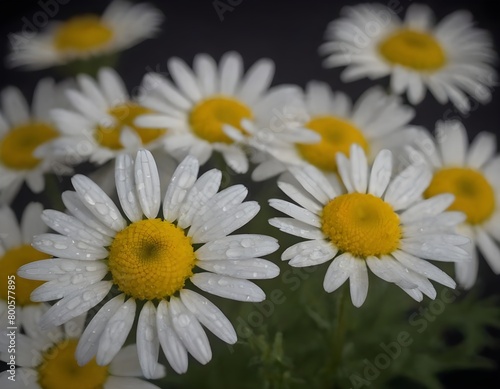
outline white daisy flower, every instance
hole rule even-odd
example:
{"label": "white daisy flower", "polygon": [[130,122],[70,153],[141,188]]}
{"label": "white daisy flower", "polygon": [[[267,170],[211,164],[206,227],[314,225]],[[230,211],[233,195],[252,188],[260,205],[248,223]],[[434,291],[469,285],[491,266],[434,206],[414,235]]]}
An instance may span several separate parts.
{"label": "white daisy flower", "polygon": [[57,174],[66,174],[71,170],[52,155],[40,153],[39,147],[61,136],[49,114],[50,110],[60,104],[61,98],[65,85],[56,86],[53,80],[48,77],[39,81],[35,89],[31,108],[20,90],[16,87],[8,87],[2,90],[0,97],[2,106],[0,112],[0,197],[3,202],[10,202],[20,189],[24,181],[33,192],[38,193],[44,189],[45,185],[44,174],[48,172],[53,172]]}
{"label": "white daisy flower", "polygon": [[37,33],[33,36],[25,37],[23,33],[14,34],[14,40],[10,39],[13,47],[8,59],[11,66],[22,66],[28,69],[38,69],[61,65],[80,60],[87,60],[93,57],[113,54],[131,47],[148,38],[153,37],[158,31],[163,18],[162,12],[147,3],[134,4],[130,2],[121,0],[112,1],[102,15],[86,14],[75,16],[65,21],[51,21],[44,30]]}
{"label": "white daisy flower", "polygon": [[[16,333],[16,381],[9,380],[10,374],[7,370],[0,373],[0,381],[2,388],[50,389],[85,388],[120,389],[126,388],[147,389],[160,389],[156,386],[141,379],[141,373],[137,356],[137,345],[124,346],[106,367],[98,365],[94,358],[81,367],[74,358],[79,338],[84,330],[85,315],[68,322],[63,326],[54,328],[49,332],[40,329],[39,324],[40,316],[36,316],[31,323],[26,323],[25,334]],[[11,354],[7,353],[9,342],[8,331],[4,331],[0,335],[0,360],[9,363]],[[154,379],[165,377],[165,368],[157,363]],[[46,304],[40,304],[43,308],[42,313],[47,311],[50,306]]]}
{"label": "white daisy flower", "polygon": [[[98,365],[107,365],[123,345],[134,322],[137,303],[144,304],[139,314],[136,335],[140,364],[145,377],[152,378],[161,346],[172,368],[180,374],[188,368],[188,352],[203,365],[211,360],[211,349],[202,324],[222,340],[232,345],[237,339],[233,326],[221,311],[207,299],[191,289],[193,285],[208,293],[239,301],[261,301],[265,299],[264,291],[247,279],[264,279],[278,276],[279,267],[259,257],[274,252],[279,246],[274,238],[255,234],[229,235],[253,218],[261,208],[255,201],[243,202],[248,190],[239,184],[218,192],[222,174],[214,168],[197,179],[199,162],[192,156],[186,157],[174,173],[164,198],[161,216],[158,216],[161,201],[159,179],[155,162],[149,151],[140,150],[135,161],[127,155],[118,156],[116,166],[116,185],[120,203],[127,220],[104,192],[85,176],[77,175],[72,181],[76,191],[63,192],[63,200],[71,215],[51,210],[44,211],[43,218],[50,227],[61,234],[45,234],[35,237],[33,246],[57,258],[24,266],[17,273],[23,277],[49,281],[34,291],[31,296],[34,301],[60,300],[42,317],[41,324],[44,328],[63,323],[87,311],[108,297],[113,287],[121,292],[105,304],[93,318],[82,335],[76,353],[78,362],[83,365],[95,355]],[[203,271],[194,272],[195,266]]]}
{"label": "white daisy flower", "polygon": [[78,75],[76,80],[81,90],[68,90],[66,94],[69,101],[73,105],[73,110],[63,109],[55,109],[51,112],[53,119],[63,136],[47,145],[48,150],[59,158],[68,160],[74,163],[79,163],[87,160],[100,165],[114,158],[121,153],[136,153],[139,148],[153,149],[162,145],[163,137],[167,130],[156,128],[143,128],[135,125],[134,121],[137,116],[153,111],[139,104],[135,97],[130,97],[120,76],[112,68],[101,68],[98,73],[97,81],[85,74]]}
{"label": "white daisy flower", "polygon": [[323,64],[327,67],[348,66],[341,75],[343,81],[352,81],[365,77],[376,79],[390,75],[391,89],[397,94],[406,93],[411,104],[418,104],[424,99],[427,88],[440,104],[445,104],[449,101],[465,114],[471,108],[467,95],[482,103],[490,102],[491,96],[490,88],[495,84],[496,74],[491,65],[496,56],[489,33],[474,27],[471,13],[464,11],[456,11],[435,25],[433,11],[427,5],[413,4],[408,8],[404,22],[389,7],[379,4],[364,4],[345,8],[343,12],[345,16],[330,23],[326,33],[326,42],[319,48],[322,53],[328,55]]}
{"label": "white daisy flower", "polygon": [[367,267],[376,275],[386,281],[396,284],[417,301],[421,301],[424,294],[432,299],[436,298],[436,291],[429,279],[453,288],[456,284],[446,273],[425,260],[461,262],[468,260],[469,254],[461,246],[469,243],[467,238],[453,233],[450,228],[463,221],[463,213],[443,212],[453,201],[453,195],[445,194],[422,201],[421,196],[431,179],[431,172],[423,166],[411,166],[392,178],[392,156],[389,150],[379,152],[370,170],[363,149],[357,145],[352,145],[350,151],[351,158],[347,159],[343,153],[336,154],[340,175],[348,193],[339,193],[330,184],[324,175],[313,166],[289,169],[297,183],[282,179],[277,183],[282,191],[300,205],[296,205],[280,199],[270,199],[270,206],[292,217],[290,218],[273,218],[268,222],[280,230],[309,240],[295,244],[283,252],[282,259],[288,261],[291,266],[298,267],[315,266],[334,259],[328,268],[323,285],[326,292],[333,292],[349,278],[352,303],[357,307],[361,306],[366,298],[368,290],[368,276]]}
{"label": "white daisy flower", "polygon": [[[31,242],[34,235],[47,232],[47,228],[40,217],[43,209],[42,204],[33,202],[28,204],[25,208],[19,224],[12,209],[6,206],[0,207],[0,279],[2,279],[2,287],[0,291],[0,322],[3,328],[7,327],[8,311],[8,301],[14,298],[16,307],[15,325],[20,326],[25,322],[32,322],[34,317],[39,316],[40,304],[30,300],[30,293],[43,283],[39,281],[27,280],[20,277],[16,277],[17,271],[21,266],[32,262],[47,258],[46,254],[39,251],[31,246]],[[14,275],[15,287],[14,294],[8,294],[7,281]]]}
{"label": "white daisy flower", "polygon": [[313,81],[308,83],[303,97],[304,111],[292,125],[315,133],[320,136],[320,141],[303,143],[294,139],[283,147],[273,149],[272,145],[265,143],[271,158],[261,163],[254,171],[252,177],[256,180],[263,180],[286,170],[286,166],[298,166],[308,164],[312,164],[327,174],[336,173],[337,167],[334,156],[339,152],[349,155],[350,146],[355,143],[361,145],[371,160],[383,147],[396,150],[403,144],[408,143],[414,131],[408,124],[414,116],[414,108],[401,104],[400,97],[387,95],[381,88],[375,87],[368,90],[359,98],[353,106],[350,98],[343,92],[333,92],[327,83]]}
{"label": "white daisy flower", "polygon": [[429,186],[424,193],[424,197],[428,198],[442,193],[450,193],[455,196],[455,200],[448,209],[463,212],[467,218],[458,230],[472,240],[467,248],[473,260],[466,263],[457,263],[455,268],[457,281],[464,288],[471,288],[476,281],[478,269],[477,247],[495,274],[500,274],[500,155],[495,155],[497,140],[495,134],[484,132],[479,133],[469,147],[466,129],[460,121],[439,121],[436,126],[436,141],[426,132],[421,132],[419,137],[413,142],[417,149],[408,146],[411,158],[415,163],[423,162],[433,170],[433,177]]}
{"label": "white daisy flower", "polygon": [[[248,169],[248,160],[245,152],[239,143],[234,141],[234,135],[230,137],[227,132],[247,135],[253,124],[257,128],[268,127],[273,117],[273,109],[280,108],[296,98],[298,87],[286,86],[269,88],[274,72],[274,63],[268,59],[262,59],[256,62],[243,77],[243,61],[240,55],[231,51],[223,56],[218,67],[213,58],[205,54],[196,55],[192,71],[180,58],[171,58],[168,63],[168,69],[177,86],[158,74],[147,74],[144,80],[142,103],[161,114],[145,115],[136,119],[136,124],[145,127],[158,127],[170,129],[164,146],[170,154],[180,160],[189,154],[197,157],[202,165],[207,161],[214,150],[221,153],[226,163],[237,173],[245,173]],[[246,129],[241,124],[245,119],[248,123]]]}

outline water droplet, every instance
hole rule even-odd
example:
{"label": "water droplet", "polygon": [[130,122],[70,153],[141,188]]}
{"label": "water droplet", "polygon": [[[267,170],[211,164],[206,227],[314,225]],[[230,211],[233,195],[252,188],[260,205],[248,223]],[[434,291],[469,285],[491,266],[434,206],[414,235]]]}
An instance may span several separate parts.
{"label": "water droplet", "polygon": [[187,327],[190,323],[191,322],[190,317],[186,314],[180,314],[177,319],[179,326],[183,327]]}
{"label": "water droplet", "polygon": [[247,238],[241,241],[241,246],[247,248],[252,246],[252,240]]}
{"label": "water droplet", "polygon": [[75,285],[83,281],[84,279],[84,278],[83,274],[78,274],[72,277],[71,278],[71,283]]}
{"label": "water droplet", "polygon": [[61,243],[55,243],[54,246],[54,248],[60,250],[64,250],[68,248],[69,247],[65,244]]}

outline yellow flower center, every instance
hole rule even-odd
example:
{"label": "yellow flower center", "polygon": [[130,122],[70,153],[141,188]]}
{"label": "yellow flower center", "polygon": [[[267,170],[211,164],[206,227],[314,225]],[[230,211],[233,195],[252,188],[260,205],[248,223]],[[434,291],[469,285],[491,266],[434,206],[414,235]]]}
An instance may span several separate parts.
{"label": "yellow flower center", "polygon": [[113,36],[113,31],[101,21],[99,17],[95,15],[83,15],[71,18],[59,26],[55,32],[54,43],[55,48],[60,51],[75,51],[84,52],[104,46],[112,40]]}
{"label": "yellow flower center", "polygon": [[298,144],[297,148],[300,154],[309,162],[322,170],[336,172],[337,170],[335,155],[339,152],[349,156],[349,150],[351,145],[355,143],[359,144],[368,154],[369,148],[368,142],[361,131],[348,121],[332,116],[322,116],[311,119],[304,127],[316,132],[321,136],[321,140],[317,143],[309,144]]}
{"label": "yellow flower center", "polygon": [[3,286],[0,290],[0,299],[7,300],[8,295],[7,288],[7,277],[16,274],[14,295],[16,300],[16,304],[22,306],[31,304],[35,304],[30,299],[31,292],[36,288],[42,285],[45,281],[38,281],[25,279],[16,275],[18,270],[21,266],[39,260],[50,257],[46,254],[38,251],[29,245],[25,244],[6,251],[6,253],[0,259],[0,279],[2,280]]}
{"label": "yellow flower center", "polygon": [[183,230],[169,222],[158,219],[144,220],[133,223],[117,234],[110,248],[109,259],[109,266],[114,281],[121,291],[135,298],[145,300],[162,299],[171,295],[183,288],[186,279],[193,275],[192,270],[195,263],[195,257],[191,239],[185,235]]}
{"label": "yellow flower center", "polygon": [[35,168],[41,161],[33,155],[36,148],[58,136],[58,132],[50,125],[39,122],[32,122],[26,124],[20,125],[13,128],[0,140],[0,161],[6,166],[12,169],[21,170],[26,170]]}
{"label": "yellow flower center", "polygon": [[108,376],[108,368],[105,366],[98,366],[94,358],[87,364],[83,366],[79,366],[75,358],[75,353],[78,342],[78,339],[66,339],[55,345],[44,353],[42,364],[38,366],[38,383],[42,389],[103,389]]}
{"label": "yellow flower center", "polygon": [[403,66],[414,70],[431,72],[440,69],[446,64],[447,60],[445,52],[440,43],[430,34],[423,32],[406,29],[402,29],[393,33],[379,44],[378,48],[380,53],[389,63]]}
{"label": "yellow flower center", "polygon": [[127,126],[136,132],[139,136],[143,145],[145,145],[156,140],[160,137],[165,134],[166,130],[162,129],[148,128],[137,127],[134,123],[136,117],[153,112],[152,111],[139,105],[132,103],[127,103],[110,108],[108,112],[116,119],[116,123],[114,126],[108,127],[99,126],[96,130],[95,138],[103,146],[115,150],[123,149],[120,139],[121,132],[123,127]]}
{"label": "yellow flower center", "polygon": [[451,193],[455,196],[455,200],[448,210],[460,211],[466,214],[468,223],[473,224],[479,224],[487,220],[493,215],[495,208],[495,194],[493,188],[481,173],[475,170],[468,168],[445,168],[435,172],[431,183],[423,195],[427,198],[444,193]]}
{"label": "yellow flower center", "polygon": [[371,256],[379,256],[389,254],[398,248],[402,232],[400,227],[399,218],[390,205],[379,198],[369,194],[351,193],[339,196],[331,200],[323,209],[322,222],[322,231],[331,241],[337,247],[343,252],[348,252],[357,257],[364,258]]}
{"label": "yellow flower center", "polygon": [[253,115],[249,107],[234,99],[225,97],[212,97],[199,102],[192,110],[189,117],[189,123],[194,133],[200,138],[212,143],[217,142],[229,144],[233,142],[231,138],[226,135],[222,129],[224,124],[230,125],[244,133],[244,129],[241,126],[242,119],[251,119]]}

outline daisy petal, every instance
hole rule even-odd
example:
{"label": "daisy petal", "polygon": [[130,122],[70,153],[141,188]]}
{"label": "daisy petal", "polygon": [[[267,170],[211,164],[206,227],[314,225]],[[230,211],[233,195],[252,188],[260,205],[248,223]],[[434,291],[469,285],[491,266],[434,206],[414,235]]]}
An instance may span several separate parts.
{"label": "daisy petal", "polygon": [[95,102],[97,106],[103,107],[107,107],[108,105],[102,93],[97,84],[92,77],[86,74],[81,73],[76,76],[78,84],[83,92],[90,100]]}
{"label": "daisy petal", "polygon": [[49,112],[55,106],[54,97],[56,96],[55,85],[55,81],[51,78],[45,78],[40,80],[37,85],[33,94],[32,109],[34,119],[44,122],[50,122],[50,116]]}
{"label": "daisy petal", "polygon": [[456,284],[454,280],[439,268],[426,261],[421,259],[399,250],[395,250],[392,254],[402,265],[412,270],[421,275],[430,279],[438,282],[446,286],[451,288],[455,288]]}
{"label": "daisy petal", "polygon": [[378,197],[382,197],[390,181],[392,174],[392,166],[393,162],[392,157],[392,153],[388,150],[381,150],[377,155],[373,163],[370,175],[368,192],[374,196]]}
{"label": "daisy petal", "polygon": [[156,316],[156,309],[151,301],[147,301],[142,309],[138,319],[137,334],[137,347],[139,359],[139,362],[145,378],[151,379],[155,376],[157,365],[160,344],[157,333]]}
{"label": "daisy petal", "polygon": [[328,268],[324,279],[323,286],[325,291],[329,293],[333,292],[337,289],[349,278],[350,272],[351,262],[355,260],[349,253],[344,253],[339,256],[335,258]]}
{"label": "daisy petal", "polygon": [[138,199],[143,211],[144,215],[150,219],[156,218],[160,209],[161,197],[160,181],[157,167],[153,156],[149,150],[139,150],[135,162],[135,179]]}
{"label": "daisy petal", "polygon": [[183,110],[189,110],[191,107],[191,103],[185,96],[180,93],[177,89],[171,82],[160,75],[155,73],[149,73],[144,76],[143,85],[144,83],[145,87],[153,91],[156,91],[164,97],[168,101],[175,106]]}
{"label": "daisy petal", "polygon": [[135,222],[141,220],[142,216],[142,210],[135,188],[134,167],[134,160],[127,154],[121,154],[116,158],[115,173],[115,180],[118,197],[123,210],[125,214],[129,219],[130,221]]}
{"label": "daisy petal", "polygon": [[111,318],[123,304],[125,298],[125,294],[120,294],[109,301],[100,309],[98,311],[89,323],[83,333],[79,341],[76,351],[75,356],[79,365],[82,366],[88,363],[95,355],[99,346],[99,341],[106,325]]}
{"label": "daisy petal", "polygon": [[82,202],[76,192],[70,191],[65,191],[62,195],[62,200],[64,204],[70,213],[83,222],[88,226],[93,229],[106,236],[113,237],[116,233],[114,230],[106,226],[99,221]]}
{"label": "daisy petal", "polygon": [[248,189],[242,185],[234,185],[223,190],[211,198],[199,211],[197,217],[193,219],[193,223],[189,232],[189,236],[195,236],[198,230],[199,230],[206,224],[218,218],[224,218],[228,212],[240,205],[248,193]]}
{"label": "daisy petal", "polygon": [[359,307],[363,304],[366,299],[368,291],[369,282],[368,278],[368,274],[366,266],[365,261],[361,259],[354,259],[354,261],[351,261],[350,275],[349,275],[351,299],[354,306]]}
{"label": "daisy petal", "polygon": [[363,149],[357,144],[353,144],[350,149],[351,182],[356,192],[361,193],[366,193],[367,188],[368,184],[368,164],[366,156]]}
{"label": "daisy petal", "polygon": [[250,279],[267,279],[276,277],[280,272],[279,268],[271,262],[260,258],[250,258],[252,259],[234,260],[230,260],[226,259],[222,260],[198,261],[197,265],[198,267],[218,274],[230,276],[235,278]]}
{"label": "daisy petal", "polygon": [[424,166],[420,165],[411,165],[395,177],[395,179],[389,184],[383,200],[391,204],[396,211],[405,208],[420,198],[421,195],[431,182],[432,174],[430,170]]}
{"label": "daisy petal", "polygon": [[455,277],[459,285],[463,288],[467,290],[472,288],[476,282],[478,273],[479,264],[478,253],[475,244],[474,245],[472,239],[470,244],[465,247],[471,257],[471,261],[467,262],[459,262],[455,263]]}
{"label": "daisy petal", "polygon": [[110,106],[116,106],[123,103],[128,100],[128,94],[124,82],[115,70],[111,68],[103,68],[99,70],[98,77],[101,87],[105,95]]}
{"label": "daisy petal", "polygon": [[136,309],[135,299],[131,298],[118,307],[112,316],[110,317],[105,326],[100,337],[98,348],[97,347],[96,360],[97,364],[104,366],[109,364],[120,350],[126,340],[134,321]]}
{"label": "daisy petal", "polygon": [[80,199],[92,214],[108,227],[116,231],[119,231],[125,228],[127,224],[125,220],[121,215],[117,207],[105,192],[91,180],[87,177],[77,173],[71,180],[74,187],[79,196]]}
{"label": "daisy petal", "polygon": [[182,228],[188,228],[192,223],[193,219],[205,205],[218,191],[222,180],[222,174],[218,169],[213,169],[208,171],[198,178],[189,190],[185,200],[180,207],[178,214],[178,226]]}
{"label": "daisy petal", "polygon": [[24,278],[35,280],[49,281],[57,279],[60,275],[70,274],[77,275],[80,273],[88,273],[101,271],[106,269],[107,265],[103,262],[99,261],[83,261],[68,259],[53,258],[45,260],[32,262],[22,266],[17,271],[18,275]]}
{"label": "daisy petal", "polygon": [[[79,241],[81,241],[93,246],[101,246],[105,247],[111,245],[111,238],[102,234],[95,230],[90,228],[78,219],[72,216],[62,212],[53,210],[44,210],[40,219],[44,221],[46,225],[55,231],[72,239]],[[30,236],[33,240],[33,235]]]}
{"label": "daisy petal", "polygon": [[307,241],[298,243],[289,247],[282,254],[281,259],[284,261],[290,260],[289,265],[296,267],[303,267],[319,265],[334,258],[338,251],[338,249],[328,242],[320,240],[314,240],[312,241]]}
{"label": "daisy petal", "polygon": [[481,168],[484,164],[492,158],[496,150],[496,137],[494,134],[486,132],[482,132],[475,136],[474,140],[470,146],[466,160],[466,165],[472,168],[477,169]]}
{"label": "daisy petal", "polygon": [[420,242],[413,242],[407,243],[402,241],[401,250],[421,258],[439,261],[451,262],[468,261],[469,259],[469,254],[463,249],[454,245],[436,242],[430,242],[423,244]]}
{"label": "daisy petal", "polygon": [[173,221],[179,217],[179,210],[189,190],[195,183],[199,168],[199,164],[197,159],[191,156],[187,156],[179,165],[173,174],[164,199],[163,206],[163,215],[166,220]]}
{"label": "daisy petal", "polygon": [[301,207],[295,205],[286,201],[279,199],[269,199],[269,205],[279,211],[284,213],[289,216],[295,219],[303,222],[318,228],[322,227],[321,226],[321,220],[318,216],[311,212]]}
{"label": "daisy petal", "polygon": [[54,256],[80,260],[93,260],[106,258],[108,255],[108,251],[103,247],[97,247],[86,243],[82,241],[76,241],[66,236],[48,233],[34,236],[32,245],[38,250]]}
{"label": "daisy petal", "polygon": [[351,165],[349,159],[342,153],[337,153],[335,157],[336,157],[336,162],[338,167],[338,171],[344,185],[349,193],[354,192],[354,187],[351,181],[350,173],[351,169]]}
{"label": "daisy petal", "polygon": [[302,191],[297,188],[292,184],[283,180],[286,177],[281,177],[278,182],[278,186],[285,194],[304,208],[316,214],[318,214],[322,211],[322,207],[312,198]]}
{"label": "daisy petal", "polygon": [[202,324],[220,339],[229,344],[234,344],[237,340],[237,335],[232,325],[220,309],[204,297],[192,291],[183,288],[180,293],[180,297],[182,302],[189,311],[194,314],[201,324]]}
{"label": "daisy petal", "polygon": [[58,300],[72,293],[72,292],[80,290],[89,286],[103,279],[109,270],[105,268],[102,268],[92,272],[81,272],[78,274],[64,274],[54,279],[44,283],[33,291],[30,296],[31,301],[36,302]]}
{"label": "daisy petal", "polygon": [[202,364],[208,363],[212,358],[212,354],[208,339],[205,332],[196,318],[184,305],[179,298],[171,297],[169,304],[169,312],[172,325],[177,335],[191,355],[199,362]]}
{"label": "daisy petal", "polygon": [[450,165],[463,166],[465,162],[466,152],[468,144],[467,131],[461,122],[454,120],[452,121],[441,121],[436,124],[436,128],[438,144],[439,145],[443,161],[445,166]]}
{"label": "daisy petal", "polygon": [[455,199],[454,195],[450,194],[441,194],[425,200],[423,200],[418,202],[411,206],[401,213],[400,218],[401,222],[405,224],[411,223],[424,218],[431,217],[435,216],[443,212],[452,204]]}
{"label": "daisy petal", "polygon": [[2,105],[3,111],[9,121],[13,125],[20,125],[29,122],[30,118],[29,111],[29,107],[27,102],[20,90],[16,87],[8,87],[3,89],[0,96]]}
{"label": "daisy petal", "polygon": [[320,229],[309,225],[303,222],[290,218],[270,218],[268,223],[286,233],[308,239],[324,239],[324,236]]}
{"label": "daisy petal", "polygon": [[216,93],[217,83],[217,66],[213,58],[205,54],[197,54],[194,59],[193,68],[196,74],[200,84],[200,88],[203,95],[207,96],[212,95]]}
{"label": "daisy petal", "polygon": [[188,356],[187,351],[183,344],[177,335],[173,327],[168,307],[167,301],[163,300],[159,304],[157,310],[157,321],[158,337],[164,353],[170,365],[178,374],[182,374],[186,372],[188,367]]}
{"label": "daisy petal", "polygon": [[292,167],[289,169],[292,174],[303,187],[308,192],[322,204],[326,204],[333,198],[337,196],[333,188],[329,182],[319,170],[312,166],[306,166],[301,168],[297,167]]}
{"label": "daisy petal", "polygon": [[220,82],[219,89],[219,93],[230,96],[234,94],[238,85],[240,79],[243,72],[243,62],[241,57],[238,53],[234,52],[229,52],[224,54],[219,64],[220,74],[219,78]]}
{"label": "daisy petal", "polygon": [[4,206],[0,208],[0,239],[7,249],[8,249],[20,246],[22,243],[22,236],[21,232],[19,228],[17,219],[13,211],[10,207]]}
{"label": "daisy petal", "polygon": [[197,258],[203,261],[208,260],[219,260],[223,259],[236,260],[258,257],[275,252],[279,247],[278,243],[276,239],[268,236],[255,234],[243,234],[241,235],[233,235],[214,240],[207,243],[198,249],[195,253]]}
{"label": "daisy petal", "polygon": [[418,302],[421,302],[423,299],[423,295],[421,291],[417,288],[412,288],[410,289],[402,287],[400,288],[405,292],[411,297]]}
{"label": "daisy petal", "polygon": [[220,214],[211,220],[202,225],[198,231],[193,236],[193,243],[205,243],[212,240],[219,239],[230,234],[234,231],[246,224],[259,212],[260,207],[256,201],[249,201],[241,204],[232,209],[228,212],[224,212],[224,214]]}
{"label": "daisy petal", "polygon": [[201,92],[197,81],[191,69],[187,66],[185,62],[178,58],[171,58],[168,62],[168,68],[170,72],[172,77],[175,81],[180,90],[188,97],[193,101],[198,101],[202,99]]}
{"label": "daisy petal", "polygon": [[495,274],[500,274],[500,249],[497,243],[492,239],[490,235],[480,228],[475,228],[476,235],[476,239],[477,245],[487,262]]}
{"label": "daisy petal", "polygon": [[239,301],[243,301],[260,302],[265,300],[265,294],[260,288],[250,281],[243,279],[238,279],[226,276],[203,272],[205,273],[197,273],[191,277],[191,281],[198,287],[205,292],[213,294],[217,296]]}
{"label": "daisy petal", "polygon": [[385,281],[397,284],[403,288],[414,288],[418,285],[410,281],[409,282],[408,271],[402,265],[391,257],[386,255],[380,258],[371,256],[366,259],[366,262],[371,271],[378,277]]}
{"label": "daisy petal", "polygon": [[84,291],[78,290],[68,295],[51,307],[43,316],[40,325],[44,330],[52,326],[58,326],[86,312],[102,301],[109,292],[113,284],[111,281],[102,281],[89,286]]}
{"label": "daisy petal", "polygon": [[274,62],[268,59],[260,59],[248,70],[241,84],[238,94],[244,102],[252,106],[262,94],[269,86],[272,80],[274,73]]}
{"label": "daisy petal", "polygon": [[488,162],[487,162],[483,169],[483,172],[488,181],[494,185],[492,186],[498,187],[496,188],[500,187],[500,177],[498,173],[500,170],[500,156],[497,156]]}

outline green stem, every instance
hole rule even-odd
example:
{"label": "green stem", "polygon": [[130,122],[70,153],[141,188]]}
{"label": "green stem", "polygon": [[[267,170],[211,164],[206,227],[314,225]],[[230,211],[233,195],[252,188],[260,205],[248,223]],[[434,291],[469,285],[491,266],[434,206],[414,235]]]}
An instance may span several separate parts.
{"label": "green stem", "polygon": [[347,287],[344,285],[339,292],[337,303],[336,321],[333,330],[333,335],[332,340],[333,344],[332,373],[333,381],[336,382],[335,378],[337,374],[338,370],[341,365],[342,361],[342,355],[344,347],[346,330],[347,330],[346,306],[349,295],[347,292]]}

